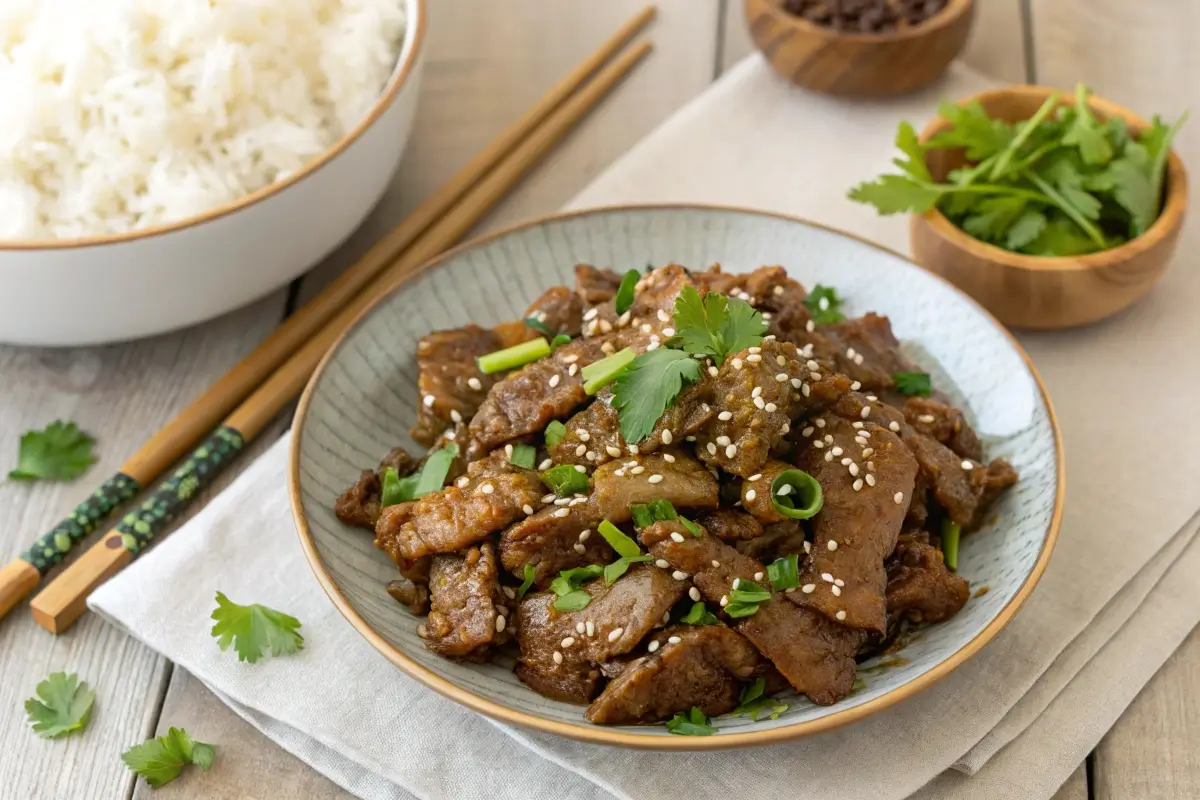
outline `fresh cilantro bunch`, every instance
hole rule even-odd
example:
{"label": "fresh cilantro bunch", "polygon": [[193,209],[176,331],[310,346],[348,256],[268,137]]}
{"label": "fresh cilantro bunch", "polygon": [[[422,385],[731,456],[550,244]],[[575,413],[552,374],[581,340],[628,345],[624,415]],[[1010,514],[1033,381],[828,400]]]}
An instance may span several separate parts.
{"label": "fresh cilantro bunch", "polygon": [[[1072,256],[1116,247],[1145,233],[1160,214],[1166,165],[1172,141],[1186,120],[1186,114],[1169,127],[1156,116],[1150,128],[1135,137],[1119,117],[1100,122],[1088,107],[1089,88],[1077,86],[1074,105],[1062,106],[1058,95],[1050,96],[1031,119],[1016,124],[990,118],[977,101],[961,106],[943,102],[938,113],[952,125],[922,145],[910,123],[901,123],[895,143],[905,156],[893,161],[902,174],[883,175],[874,182],[861,184],[849,193],[850,199],[875,206],[881,214],[923,213],[935,207],[971,236],[1011,251],[1040,256]],[[930,149],[963,149],[968,163],[939,182],[928,171],[925,156]]]}

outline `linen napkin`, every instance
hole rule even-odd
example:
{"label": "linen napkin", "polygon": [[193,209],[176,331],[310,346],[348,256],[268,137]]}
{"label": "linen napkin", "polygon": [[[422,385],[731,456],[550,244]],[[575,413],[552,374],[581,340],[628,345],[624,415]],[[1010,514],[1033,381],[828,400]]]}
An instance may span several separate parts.
{"label": "linen napkin", "polygon": [[[726,798],[733,793],[745,798],[1035,798],[1051,796],[1200,618],[1199,488],[1188,473],[1185,454],[1200,452],[1200,425],[1188,407],[1197,377],[1188,345],[1200,332],[1192,312],[1200,280],[1184,261],[1195,232],[1189,228],[1175,268],[1158,291],[1116,320],[1069,333],[1022,336],[1056,403],[1067,452],[1068,500],[1058,547],[1038,589],[1009,626],[983,651],[934,687],[887,712],[829,734],[771,747],[720,753],[666,755],[597,747],[491,723],[405,678],[360,638],[327,601],[304,561],[292,526],[284,477],[287,440],[281,441],[190,523],[92,595],[92,608],[192,672],[260,730],[346,788],[364,797],[480,798]],[[970,94],[994,83],[959,66],[931,91],[882,103],[850,103],[803,93],[779,81],[760,59],[752,56],[621,159],[571,204],[577,207],[621,202],[690,201],[736,204],[797,213],[906,250],[906,220],[882,218],[843,199],[846,188],[888,168],[896,122],[930,118],[939,98]],[[217,650],[208,634],[210,599],[218,588],[232,598],[284,608],[304,621],[306,650],[250,667]]]}

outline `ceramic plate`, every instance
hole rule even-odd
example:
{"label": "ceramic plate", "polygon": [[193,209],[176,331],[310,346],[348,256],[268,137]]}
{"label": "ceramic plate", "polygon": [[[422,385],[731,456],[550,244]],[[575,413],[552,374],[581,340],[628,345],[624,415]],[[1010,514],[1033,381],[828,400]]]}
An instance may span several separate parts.
{"label": "ceramic plate", "polygon": [[[662,749],[701,749],[771,742],[824,730],[872,714],[931,685],[975,653],[1011,619],[1044,570],[1057,533],[1063,486],[1060,443],[1048,397],[1021,347],[984,310],[948,284],[896,254],[834,230],[782,216],[740,210],[690,206],[600,209],[539,220],[460,246],[374,304],[329,353],[308,386],[296,416],[291,470],[292,498],[300,535],[313,569],[334,603],[359,631],[394,664],[433,689],[489,716],[541,730],[596,742]],[[574,264],[587,263],[621,270],[669,261],[700,269],[719,262],[730,273],[781,263],[800,283],[833,285],[846,300],[850,316],[873,310],[888,315],[908,354],[966,411],[984,441],[988,457],[1005,457],[1018,469],[1022,480],[1001,499],[988,526],[963,540],[959,568],[975,590],[988,587],[951,620],[930,628],[898,652],[863,664],[855,694],[822,708],[795,696],[778,720],[717,719],[718,734],[707,738],[669,735],[664,726],[598,727],[585,722],[581,707],[546,699],[519,683],[509,663],[478,665],[449,662],[426,650],[416,633],[417,620],[383,590],[397,571],[367,533],[341,524],[331,510],[337,495],[397,442],[418,453],[407,432],[417,414],[415,344],[427,332],[473,322],[487,326],[516,318],[547,286],[572,283]]]}

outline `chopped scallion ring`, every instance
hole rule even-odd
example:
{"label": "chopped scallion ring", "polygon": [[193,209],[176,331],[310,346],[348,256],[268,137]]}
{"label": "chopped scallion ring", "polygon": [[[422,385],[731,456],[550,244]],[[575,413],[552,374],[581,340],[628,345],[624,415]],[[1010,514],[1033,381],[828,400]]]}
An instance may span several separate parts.
{"label": "chopped scallion ring", "polygon": [[543,336],[499,351],[480,356],[477,360],[480,371],[485,374],[490,374],[513,369],[538,360],[550,354],[552,350],[549,343]]}
{"label": "chopped scallion ring", "polygon": [[512,452],[509,458],[509,462],[513,465],[527,469],[534,469],[537,452],[533,446],[524,444],[517,444],[512,446]]}
{"label": "chopped scallion ring", "polygon": [[958,555],[961,532],[961,527],[949,520],[944,520],[941,529],[942,550],[946,566],[953,571],[957,570]]}
{"label": "chopped scallion ring", "polygon": [[555,420],[549,423],[546,428],[544,434],[544,439],[547,447],[552,447],[558,444],[567,434],[567,429],[561,421]]}
{"label": "chopped scallion ring", "polygon": [[564,497],[588,492],[588,478],[586,474],[577,471],[573,465],[563,464],[551,468],[541,473],[540,478],[552,491],[560,497]]}
{"label": "chopped scallion ring", "polygon": [[778,559],[766,568],[773,591],[783,591],[789,588],[796,588],[800,586],[798,571],[798,554],[792,554]]}
{"label": "chopped scallion ring", "polygon": [[584,389],[586,394],[593,395],[623,372],[634,359],[636,355],[632,349],[628,347],[582,368],[581,372],[584,382]]}
{"label": "chopped scallion ring", "polygon": [[632,305],[634,301],[636,284],[641,276],[637,270],[630,270],[626,272],[621,281],[614,300],[614,310],[619,315],[624,314]]}
{"label": "chopped scallion ring", "polygon": [[793,519],[809,519],[821,510],[823,503],[823,494],[820,484],[809,474],[797,469],[789,469],[780,473],[773,481],[771,487],[771,498],[774,509],[783,516]]}

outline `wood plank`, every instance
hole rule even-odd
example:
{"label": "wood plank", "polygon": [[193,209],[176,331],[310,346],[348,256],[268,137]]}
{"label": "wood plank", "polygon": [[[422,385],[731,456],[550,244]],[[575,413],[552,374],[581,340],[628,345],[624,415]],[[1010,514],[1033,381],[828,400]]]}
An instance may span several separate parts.
{"label": "wood plank", "polygon": [[1195,690],[1200,684],[1200,629],[1197,629],[1151,681],[1095,750],[1094,788],[1096,800],[1182,800],[1200,797],[1200,698]]}
{"label": "wood plank", "polygon": [[[171,726],[186,728],[195,738],[215,745],[218,753],[213,768],[207,772],[188,770],[165,789],[155,790],[143,781],[138,781],[133,793],[134,800],[197,797],[215,798],[268,797],[305,798],[309,800],[339,800],[354,797],[289,753],[269,741],[251,725],[239,717],[214,695],[197,679],[181,667],[175,667],[163,705],[158,734],[164,733]],[[257,796],[251,787],[266,787]]]}
{"label": "wood plank", "polygon": [[[483,5],[473,0],[442,0],[430,4],[429,45],[416,124],[401,168],[380,205],[348,242],[305,279],[300,299],[308,298],[360,256],[371,244],[533,104],[558,80],[650,0],[608,0],[602,3],[548,3],[543,0],[511,0]],[[659,16],[647,31],[656,51],[542,163],[478,228],[490,229],[559,208],[602,170],[711,82],[715,60],[718,0],[658,0]]]}
{"label": "wood plank", "polygon": [[[0,385],[5,386],[0,406],[0,453],[14,457],[21,433],[59,418],[73,420],[97,437],[100,461],[84,478],[70,484],[0,482],[0,509],[5,509],[7,526],[0,528],[0,555],[6,561],[21,552],[29,541],[55,523],[89,492],[94,482],[113,472],[143,440],[253,347],[282,317],[286,294],[282,292],[200,327],[134,344],[69,350],[0,348]],[[75,671],[97,691],[96,708],[86,732],[57,741],[42,741],[28,730],[23,713],[5,713],[0,730],[0,786],[14,797],[90,798],[124,796],[132,787],[132,777],[119,758],[120,752],[152,732],[168,671],[166,660],[89,614],[64,636],[54,637],[35,625],[23,603],[0,626],[0,708],[17,710],[46,675],[57,670]]]}
{"label": "wood plank", "polygon": [[1081,765],[1064,784],[1051,800],[1089,800],[1086,766]]}
{"label": "wood plank", "polygon": [[[1018,83],[1026,82],[1025,40],[1021,8],[1022,0],[976,0],[977,7],[973,33],[961,58],[970,66],[1002,80]],[[742,0],[724,0],[721,63],[722,71],[756,50],[749,36],[744,15]]]}

